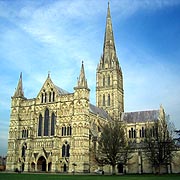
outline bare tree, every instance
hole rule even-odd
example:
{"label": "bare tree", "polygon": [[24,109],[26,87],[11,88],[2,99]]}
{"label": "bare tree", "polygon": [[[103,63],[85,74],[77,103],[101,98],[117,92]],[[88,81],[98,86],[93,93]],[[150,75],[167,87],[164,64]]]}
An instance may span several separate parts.
{"label": "bare tree", "polygon": [[123,163],[124,165],[127,161],[128,155],[129,150],[130,150],[126,136],[125,131],[125,124],[124,126],[123,122],[117,121],[111,121],[101,127],[101,134],[97,141],[98,141],[98,144],[97,149],[95,155],[96,162],[97,162],[101,165],[105,165],[107,164],[112,166],[112,174],[115,174],[115,168],[118,163]]}
{"label": "bare tree", "polygon": [[161,173],[161,168],[164,167],[167,169],[168,169],[168,165],[170,165],[172,160],[173,154],[174,149],[175,151],[175,145],[174,141],[173,136],[174,129],[173,124],[168,121],[169,118],[165,115],[164,109],[161,106],[160,111],[160,115],[158,121],[152,124],[148,124],[146,128],[145,141],[146,155],[151,163],[153,168],[160,173]]}

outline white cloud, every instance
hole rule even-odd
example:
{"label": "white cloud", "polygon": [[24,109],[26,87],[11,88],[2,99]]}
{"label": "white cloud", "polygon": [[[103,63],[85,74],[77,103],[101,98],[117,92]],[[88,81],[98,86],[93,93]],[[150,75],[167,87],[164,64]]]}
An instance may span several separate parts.
{"label": "white cloud", "polygon": [[[11,2],[11,7],[8,1],[0,1],[0,17],[3,21],[0,25],[0,44],[1,64],[0,80],[1,84],[1,108],[7,112],[10,108],[10,98],[13,94],[17,84],[20,72],[23,71],[23,82],[25,94],[28,98],[32,98],[36,96],[47,77],[48,71],[51,71],[51,76],[54,83],[62,88],[71,92],[76,85],[81,66],[81,61],[84,61],[86,77],[91,91],[91,102],[95,103],[96,70],[99,59],[102,52],[105,21],[107,6],[107,1],[101,0],[68,0],[64,1],[51,1],[44,3],[44,1],[17,1]],[[166,112],[171,115],[171,119],[176,122],[177,127],[180,126],[178,119],[178,114],[180,102],[177,98],[180,91],[178,74],[172,72],[175,68],[164,62],[162,58],[150,52],[146,49],[137,47],[138,43],[135,46],[131,45],[121,48],[120,43],[123,42],[116,41],[116,45],[120,62],[124,76],[125,100],[125,106],[127,111],[136,110],[157,109],[161,103],[165,106]],[[146,0],[142,1],[136,0],[114,0],[110,2],[112,19],[127,18],[143,10],[147,10],[151,12],[170,6],[180,5],[180,1],[153,0]],[[7,128],[6,132],[2,139],[7,142]],[[6,121],[9,121],[9,114],[6,114]]]}
{"label": "white cloud", "polygon": [[180,4],[180,1],[176,0],[115,0],[111,3],[113,6],[113,11],[120,12],[116,15],[118,15],[125,18],[131,16],[140,11],[145,10],[153,11],[156,10],[168,7],[169,6],[174,6]]}

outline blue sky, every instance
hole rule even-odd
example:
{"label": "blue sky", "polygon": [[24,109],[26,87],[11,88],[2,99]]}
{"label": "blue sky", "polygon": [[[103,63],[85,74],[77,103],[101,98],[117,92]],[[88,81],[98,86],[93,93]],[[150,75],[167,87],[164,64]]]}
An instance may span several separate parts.
{"label": "blue sky", "polygon": [[[0,155],[6,155],[11,101],[11,97],[14,93],[21,71],[23,74],[23,85],[26,98],[32,98],[36,97],[48,75],[49,70],[54,83],[67,91],[72,92],[77,83],[77,78],[79,75],[82,59],[84,61],[85,71],[88,84],[91,90],[91,103],[95,104],[96,68],[102,53],[107,9],[107,1],[105,0],[38,0],[0,0],[0,82],[1,86],[0,97]],[[125,106],[125,111],[133,111],[158,109],[161,103],[164,106],[166,113],[170,115],[171,120],[179,130],[180,128],[179,112],[180,108],[180,40],[180,0],[111,0],[110,4],[116,48],[124,78]]]}

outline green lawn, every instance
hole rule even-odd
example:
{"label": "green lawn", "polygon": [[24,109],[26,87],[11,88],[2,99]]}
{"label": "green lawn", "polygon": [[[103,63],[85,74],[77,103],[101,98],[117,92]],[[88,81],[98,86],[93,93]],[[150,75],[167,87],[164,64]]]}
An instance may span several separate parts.
{"label": "green lawn", "polygon": [[53,174],[27,174],[23,173],[19,174],[15,173],[0,173],[0,180],[103,180],[101,179],[106,180],[172,180],[170,179],[176,180],[180,180],[180,174],[166,175],[119,175],[113,176],[107,175],[101,176],[103,175],[71,175]]}

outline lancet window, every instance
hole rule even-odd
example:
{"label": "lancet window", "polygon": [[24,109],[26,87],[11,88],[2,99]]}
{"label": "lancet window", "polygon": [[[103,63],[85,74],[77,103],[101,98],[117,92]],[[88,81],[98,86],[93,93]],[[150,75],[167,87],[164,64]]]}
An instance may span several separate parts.
{"label": "lancet window", "polygon": [[105,95],[103,95],[103,106],[105,106]]}
{"label": "lancet window", "polygon": [[110,93],[108,96],[108,106],[110,106]]}
{"label": "lancet window", "polygon": [[23,129],[22,132],[22,138],[28,138],[28,130],[27,129]]}
{"label": "lancet window", "polygon": [[47,109],[45,110],[44,119],[44,136],[48,136],[49,126],[49,110]]}
{"label": "lancet window", "polygon": [[71,125],[66,126],[64,125],[61,129],[61,135],[64,136],[70,136],[72,133],[72,129]]}
{"label": "lancet window", "polygon": [[110,75],[108,75],[108,86],[110,86]]}
{"label": "lancet window", "polygon": [[62,149],[62,157],[69,157],[70,155],[70,146],[66,140],[65,144],[63,144]]}
{"label": "lancet window", "polygon": [[38,130],[38,136],[49,136],[49,135],[53,136],[55,133],[55,127],[56,121],[56,117],[54,112],[53,111],[50,117],[49,113],[50,115],[49,110],[47,107],[44,113],[44,119],[40,113],[39,117]]}
{"label": "lancet window", "polygon": [[56,114],[52,113],[51,120],[51,135],[54,135],[55,133],[55,115]]}
{"label": "lancet window", "polygon": [[41,136],[42,134],[42,115],[40,113],[39,117],[39,121],[38,130],[38,136]]}
{"label": "lancet window", "polygon": [[132,128],[129,130],[129,138],[136,138],[136,130]]}
{"label": "lancet window", "polygon": [[52,88],[51,91],[47,92],[45,92],[45,89],[43,93],[41,93],[41,103],[43,103],[54,102],[55,100],[55,92],[53,90]]}

